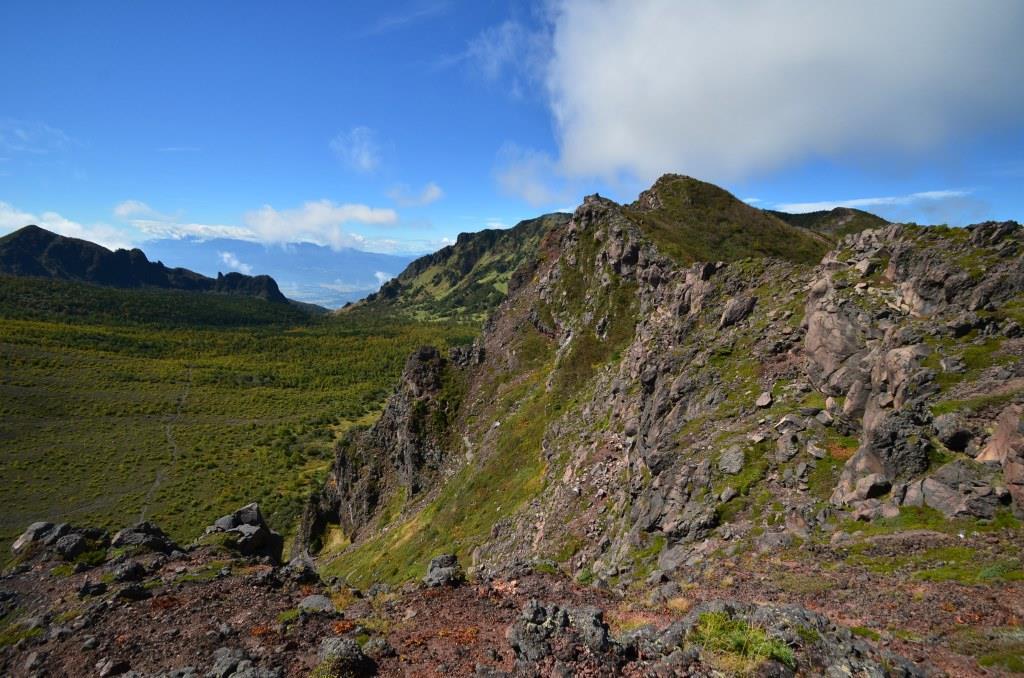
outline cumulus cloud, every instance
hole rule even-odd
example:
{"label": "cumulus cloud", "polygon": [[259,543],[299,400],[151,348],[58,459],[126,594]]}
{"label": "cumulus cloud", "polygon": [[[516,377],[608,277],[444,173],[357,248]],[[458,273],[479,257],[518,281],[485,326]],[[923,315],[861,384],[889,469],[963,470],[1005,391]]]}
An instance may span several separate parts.
{"label": "cumulus cloud", "polygon": [[380,271],[375,271],[374,276],[380,286],[393,278],[395,276],[392,274]]}
{"label": "cumulus cloud", "polygon": [[[559,169],[570,176],[634,177],[646,181],[670,169],[720,181],[767,171],[809,158],[875,151],[913,155],[964,133],[1018,120],[1024,96],[1019,77],[1024,70],[1024,50],[1019,49],[1019,31],[1024,22],[1024,4],[1016,0],[948,0],[860,1],[783,0],[720,2],[679,2],[675,0],[562,0],[553,10],[552,56],[547,67],[547,83],[560,146]],[[496,49],[489,68],[495,72],[511,60]]]}
{"label": "cumulus cloud", "polygon": [[66,218],[58,213],[49,211],[38,214],[22,211],[5,202],[0,202],[0,233],[7,233],[21,228],[27,225],[33,224],[64,236],[92,241],[111,249],[130,248],[134,242],[131,236],[120,229],[103,223],[85,225]]}
{"label": "cumulus cloud", "polygon": [[397,186],[390,190],[388,194],[390,198],[396,202],[399,206],[408,207],[426,206],[438,200],[443,197],[444,193],[440,186],[433,182],[428,182],[420,192],[412,192],[408,186],[403,185]]}
{"label": "cumulus cloud", "polygon": [[344,247],[360,247],[365,244],[365,239],[358,235],[349,233],[343,229],[343,225],[350,222],[374,225],[385,225],[397,223],[398,215],[393,209],[375,208],[360,204],[336,204],[328,200],[307,202],[298,209],[277,210],[268,204],[245,214],[242,221],[260,242],[278,243],[293,242],[309,242],[330,246],[336,249]]}
{"label": "cumulus cloud", "polygon": [[222,252],[218,252],[221,262],[231,270],[240,272],[249,276],[252,273],[253,269],[251,265],[241,262],[234,253],[227,251]]}
{"label": "cumulus cloud", "polygon": [[329,142],[329,146],[336,156],[353,169],[362,173],[371,173],[380,165],[380,149],[376,137],[376,133],[370,128],[363,126],[357,126],[346,132],[339,134]]}

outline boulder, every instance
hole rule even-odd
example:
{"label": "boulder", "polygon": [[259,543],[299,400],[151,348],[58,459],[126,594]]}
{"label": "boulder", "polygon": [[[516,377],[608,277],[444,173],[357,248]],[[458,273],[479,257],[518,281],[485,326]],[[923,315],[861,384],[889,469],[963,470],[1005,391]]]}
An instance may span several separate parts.
{"label": "boulder", "polygon": [[174,551],[180,549],[158,526],[150,522],[146,521],[121,530],[115,534],[111,542],[112,547],[117,548],[134,547],[168,555]]}
{"label": "boulder", "polygon": [[719,329],[723,329],[739,322],[746,318],[753,310],[757,302],[757,297],[753,296],[745,296],[747,297],[733,298],[727,302],[720,319],[719,324]]}
{"label": "boulder", "polygon": [[334,611],[334,606],[330,599],[324,595],[314,594],[306,597],[299,603],[298,607],[299,611],[315,613],[321,612],[329,613]]}
{"label": "boulder", "polygon": [[457,558],[454,554],[443,554],[432,559],[428,567],[427,574],[423,580],[424,584],[429,587],[434,587],[448,585],[457,585],[465,579],[458,563]]}
{"label": "boulder", "polygon": [[353,677],[373,675],[376,671],[375,662],[365,655],[359,644],[353,639],[335,636],[324,638],[321,642],[319,653],[321,666],[331,672],[327,675],[349,676]]}
{"label": "boulder", "polygon": [[978,463],[958,459],[945,465],[928,477],[908,484],[902,498],[903,505],[914,506],[928,506],[941,512],[949,518],[963,517],[992,518],[998,509],[1009,504],[1011,500],[1010,492],[997,481],[995,472]]}
{"label": "boulder", "polygon": [[745,458],[743,450],[738,446],[732,446],[723,452],[718,461],[718,467],[721,472],[732,475],[738,474],[742,469],[744,464]]}
{"label": "boulder", "polygon": [[10,546],[15,553],[20,553],[26,549],[30,544],[41,541],[52,531],[54,527],[53,523],[40,521],[32,523],[18,539]]}
{"label": "boulder", "polygon": [[755,406],[759,408],[766,408],[770,407],[773,403],[773,398],[771,392],[767,391],[763,391],[758,397],[755,402]]}
{"label": "boulder", "polygon": [[258,503],[251,503],[231,513],[219,518],[204,531],[206,535],[222,533],[228,537],[223,541],[224,545],[244,555],[251,556],[261,555],[271,558],[275,563],[280,562],[283,548],[283,537],[269,528],[262,515]]}

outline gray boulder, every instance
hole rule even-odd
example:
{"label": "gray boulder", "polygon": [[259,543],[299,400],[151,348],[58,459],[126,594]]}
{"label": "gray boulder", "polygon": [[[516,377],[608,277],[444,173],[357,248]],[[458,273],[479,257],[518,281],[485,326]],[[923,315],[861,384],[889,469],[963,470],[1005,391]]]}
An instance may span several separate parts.
{"label": "gray boulder", "polygon": [[424,577],[423,582],[426,586],[431,587],[450,585],[457,585],[464,581],[464,576],[458,563],[457,558],[454,554],[443,554],[432,559],[428,567],[427,575]]}

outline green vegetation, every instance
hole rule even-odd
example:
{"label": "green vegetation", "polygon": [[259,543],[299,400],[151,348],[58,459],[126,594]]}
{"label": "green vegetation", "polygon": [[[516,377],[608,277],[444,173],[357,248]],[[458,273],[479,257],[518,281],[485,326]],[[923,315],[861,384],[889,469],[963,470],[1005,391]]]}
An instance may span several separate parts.
{"label": "green vegetation", "polygon": [[400,276],[386,284],[378,293],[369,297],[366,305],[373,308],[396,308],[412,317],[422,320],[452,319],[481,321],[506,297],[513,274],[523,263],[535,260],[541,239],[547,230],[568,220],[568,214],[552,214],[521,222],[511,229],[501,230],[490,229],[460,236],[456,244],[416,260]]}
{"label": "green vegetation", "polygon": [[818,232],[828,236],[836,241],[847,235],[868,229],[881,227],[887,223],[884,219],[873,214],[852,208],[840,207],[831,210],[794,214],[769,210],[765,212],[792,225]]}
{"label": "green vegetation", "polygon": [[719,187],[687,177],[669,176],[658,181],[653,188],[661,204],[657,210],[644,210],[633,207],[625,209],[626,214],[651,238],[662,252],[683,263],[699,261],[737,260],[754,256],[767,256],[807,264],[816,264],[830,246],[827,239],[815,233],[789,225],[776,217],[747,205]]}
{"label": "green vegetation", "polygon": [[752,673],[763,661],[770,659],[775,660],[792,669],[796,669],[796,659],[794,651],[784,641],[768,636],[763,629],[752,626],[741,619],[732,618],[726,612],[708,612],[700,615],[698,623],[691,632],[688,639],[701,647],[719,667],[732,675],[740,675]]}
{"label": "green vegetation", "polygon": [[878,632],[866,626],[855,626],[850,629],[853,634],[860,637],[863,637],[876,642],[881,639],[881,634]]}
{"label": "green vegetation", "polygon": [[1013,673],[1024,673],[1024,630],[1017,626],[984,628],[963,628],[956,633],[951,640],[952,647],[958,652],[975,657],[980,665],[987,668],[1001,669]]}
{"label": "green vegetation", "polygon": [[371,424],[411,351],[424,344],[443,346],[468,341],[476,328],[452,323],[420,323],[381,314],[349,313],[341,317],[312,318],[289,307],[249,298],[155,290],[120,290],[73,283],[0,277],[0,490],[5,510],[0,519],[0,547],[4,550],[31,521],[45,519],[118,528],[144,517],[160,523],[177,541],[192,541],[211,520],[251,501],[259,501],[272,527],[286,533],[293,527],[311,489],[319,486],[333,457],[333,442],[350,427]]}

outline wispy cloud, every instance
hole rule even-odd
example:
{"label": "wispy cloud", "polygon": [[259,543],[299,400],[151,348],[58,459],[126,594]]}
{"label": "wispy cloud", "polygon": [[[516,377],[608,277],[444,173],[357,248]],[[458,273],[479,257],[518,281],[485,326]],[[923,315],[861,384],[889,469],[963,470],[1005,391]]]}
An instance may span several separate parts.
{"label": "wispy cloud", "polygon": [[63,131],[39,121],[31,121],[11,119],[0,119],[0,150],[14,154],[22,153],[26,154],[41,155],[61,151],[73,145],[73,139]]}
{"label": "wispy cloud", "polygon": [[437,201],[443,197],[444,193],[440,186],[434,182],[428,182],[420,192],[412,192],[408,186],[402,185],[396,186],[388,192],[389,197],[402,207],[412,207],[425,206]]}
{"label": "wispy cloud", "polygon": [[860,198],[777,204],[774,209],[786,212],[795,213],[802,213],[829,210],[839,207],[862,208],[866,209],[870,208],[912,205],[923,202],[947,200],[953,198],[962,198],[970,195],[972,191],[960,189],[939,190],[920,192],[897,196],[889,196]]}
{"label": "wispy cloud", "polygon": [[531,28],[517,21],[506,21],[501,24],[484,29],[469,42],[464,53],[446,58],[438,63],[439,68],[464,62],[469,64],[487,81],[500,84],[507,93],[516,98],[521,97],[530,92],[545,92],[543,87],[546,64],[550,56],[551,47],[550,36],[540,28]]}
{"label": "wispy cloud", "polygon": [[523,199],[534,207],[566,202],[569,198],[568,191],[554,159],[546,152],[521,147],[513,143],[505,143],[498,153],[497,163],[494,173],[499,186],[504,193]]}
{"label": "wispy cloud", "polygon": [[329,147],[335,154],[339,158],[351,168],[362,173],[369,173],[374,171],[379,165],[381,161],[380,148],[376,138],[376,132],[367,126],[357,126],[346,132],[340,133],[329,142]]}
{"label": "wispy cloud", "polygon": [[395,277],[393,274],[381,271],[375,271],[374,276],[377,281],[379,285],[382,285],[390,280]]}
{"label": "wispy cloud", "polygon": [[7,233],[31,224],[36,225],[64,236],[83,239],[95,242],[111,249],[130,248],[134,240],[131,235],[116,227],[104,223],[84,224],[68,219],[56,212],[49,211],[38,214],[23,211],[6,202],[0,202],[0,233]]}
{"label": "wispy cloud", "polygon": [[217,253],[222,263],[232,270],[248,275],[252,274],[253,268],[251,265],[241,262],[233,252],[226,251]]}
{"label": "wispy cloud", "polygon": [[445,0],[415,3],[402,12],[384,15],[360,34],[363,37],[376,36],[405,28],[416,23],[444,13],[450,8],[451,3]]}

